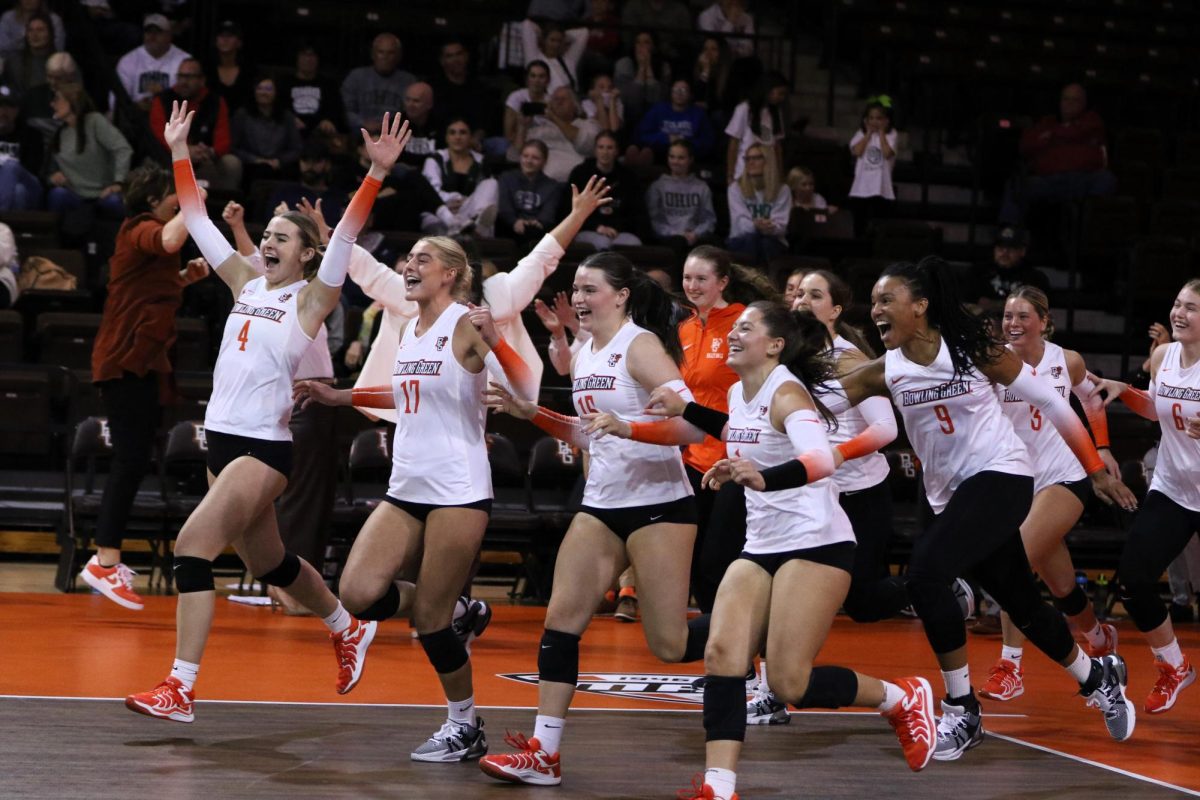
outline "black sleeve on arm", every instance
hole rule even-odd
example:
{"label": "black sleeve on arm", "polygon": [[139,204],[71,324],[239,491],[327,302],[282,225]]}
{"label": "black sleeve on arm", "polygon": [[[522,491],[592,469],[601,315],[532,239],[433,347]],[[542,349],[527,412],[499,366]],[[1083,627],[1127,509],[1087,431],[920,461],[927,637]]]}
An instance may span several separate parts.
{"label": "black sleeve on arm", "polygon": [[783,464],[772,466],[761,471],[764,481],[764,491],[775,491],[802,487],[808,483],[807,469],[799,459],[790,459]]}
{"label": "black sleeve on arm", "polygon": [[688,402],[682,415],[683,419],[707,434],[719,440],[722,436],[724,428],[728,421],[728,415],[722,412],[694,402]]}

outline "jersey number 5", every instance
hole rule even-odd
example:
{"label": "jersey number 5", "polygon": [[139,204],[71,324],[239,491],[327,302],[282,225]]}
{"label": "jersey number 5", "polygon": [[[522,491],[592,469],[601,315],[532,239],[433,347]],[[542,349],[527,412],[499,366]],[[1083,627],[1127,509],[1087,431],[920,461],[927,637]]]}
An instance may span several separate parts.
{"label": "jersey number 5", "polygon": [[417,379],[401,382],[401,387],[404,397],[404,406],[403,413],[417,413],[419,409],[420,398],[419,383]]}
{"label": "jersey number 5", "polygon": [[240,341],[239,351],[245,351],[248,340],[248,334],[250,326],[250,320],[247,320],[244,324],[237,336],[237,341]]}
{"label": "jersey number 5", "polygon": [[935,415],[939,421],[939,428],[945,435],[953,434],[955,430],[954,424],[949,411],[945,405],[938,404],[934,406]]}

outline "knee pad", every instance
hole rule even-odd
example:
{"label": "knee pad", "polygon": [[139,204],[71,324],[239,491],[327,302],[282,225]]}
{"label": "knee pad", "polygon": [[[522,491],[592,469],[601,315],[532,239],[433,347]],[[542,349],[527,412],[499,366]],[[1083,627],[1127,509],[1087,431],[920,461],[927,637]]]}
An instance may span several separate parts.
{"label": "knee pad", "polygon": [[858,690],[858,677],[853,671],[843,667],[829,666],[821,666],[812,668],[808,686],[802,698],[795,704],[797,708],[817,708],[836,709],[853,704]]}
{"label": "knee pad", "polygon": [[703,718],[707,741],[727,740],[744,741],[746,725],[746,699],[745,676],[730,677],[729,676],[706,676],[704,687]]}
{"label": "knee pad", "polygon": [[395,582],[389,582],[387,590],[383,596],[366,608],[358,612],[355,616],[360,620],[377,621],[389,619],[398,612],[401,600],[399,590]]}
{"label": "knee pad", "polygon": [[204,591],[211,591],[215,590],[212,565],[212,561],[196,557],[182,556],[174,556],[172,569],[176,588],[180,594]]}
{"label": "knee pad", "polygon": [[263,575],[255,577],[262,584],[285,588],[294,583],[300,574],[301,564],[299,557],[292,553],[286,552],[282,561],[277,567]]}
{"label": "knee pad", "polygon": [[1148,632],[1160,626],[1168,617],[1168,609],[1153,585],[1140,583],[1128,584],[1122,582],[1119,591],[1121,601],[1140,632]]}
{"label": "knee pad", "polygon": [[420,634],[418,638],[431,664],[437,673],[442,674],[451,673],[461,668],[468,660],[468,654],[462,642],[449,626],[448,627],[428,634]]}
{"label": "knee pad", "polygon": [[1065,598],[1052,597],[1052,602],[1055,608],[1066,616],[1071,617],[1076,616],[1083,612],[1089,605],[1089,601],[1087,596],[1077,583]]}
{"label": "knee pad", "polygon": [[545,629],[541,641],[538,657],[539,680],[549,682],[566,683],[574,686],[578,680],[579,646],[580,636],[550,629]]}
{"label": "knee pad", "polygon": [[703,659],[706,646],[708,640],[711,617],[707,614],[703,614],[687,621],[688,630],[684,653],[680,661],[685,664]]}

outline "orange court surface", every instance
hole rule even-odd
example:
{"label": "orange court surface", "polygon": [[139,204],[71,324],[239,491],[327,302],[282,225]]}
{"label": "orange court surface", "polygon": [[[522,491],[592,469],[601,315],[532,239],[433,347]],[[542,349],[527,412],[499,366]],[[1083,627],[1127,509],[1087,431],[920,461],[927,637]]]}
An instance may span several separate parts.
{"label": "orange court surface", "polygon": [[[662,665],[647,651],[640,626],[598,616],[582,640],[579,691],[563,742],[563,786],[539,789],[494,783],[472,764],[428,765],[407,757],[444,719],[443,697],[431,668],[405,622],[385,622],[370,650],[362,682],[345,698],[334,693],[334,655],[321,622],[220,600],[197,686],[196,722],[189,725],[147,718],[128,712],[119,701],[128,693],[149,689],[168,674],[173,654],[175,598],[151,595],[143,612],[128,612],[97,595],[0,593],[0,798],[264,798],[268,797],[491,798],[671,798],[703,770],[702,696],[690,684],[703,665]],[[910,773],[888,724],[872,711],[793,713],[790,725],[749,729],[737,786],[742,799],[852,797],[1060,798],[1200,796],[1200,686],[1185,691],[1174,709],[1155,718],[1140,712],[1155,675],[1148,647],[1128,622],[1120,622],[1120,648],[1131,668],[1129,694],[1139,707],[1136,732],[1128,743],[1110,741],[1098,711],[1087,709],[1064,671],[1027,647],[1024,696],[1006,704],[984,700],[987,741],[955,763],[932,762],[921,774]],[[505,752],[504,730],[531,732],[537,699],[536,655],[545,609],[497,604],[491,625],[472,649],[476,694],[492,752]],[[918,621],[906,619],[861,626],[839,617],[818,662],[839,664],[882,677],[925,675],[939,694],[942,683]],[[999,639],[971,636],[972,682],[978,687],[999,652]],[[1200,655],[1200,630],[1188,624],[1178,628],[1183,651]]]}

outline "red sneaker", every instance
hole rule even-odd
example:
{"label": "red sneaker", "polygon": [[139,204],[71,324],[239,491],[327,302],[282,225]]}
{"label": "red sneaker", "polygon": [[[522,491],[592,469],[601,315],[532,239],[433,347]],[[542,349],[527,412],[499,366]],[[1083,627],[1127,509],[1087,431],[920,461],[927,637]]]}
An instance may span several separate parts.
{"label": "red sneaker", "polygon": [[376,633],[378,625],[376,621],[364,621],[353,619],[350,627],[340,634],[330,634],[338,664],[338,673],[336,685],[338,694],[348,694],[360,680],[364,669],[366,652]]}
{"label": "red sneaker", "polygon": [[925,768],[932,757],[936,743],[936,722],[933,711],[934,701],[930,685],[926,679],[918,677],[898,679],[897,684],[905,693],[904,698],[890,711],[884,714],[897,734],[909,767],[915,772]]}
{"label": "red sneaker", "polygon": [[519,751],[511,754],[485,756],[478,761],[482,772],[494,778],[508,782],[535,785],[559,785],[561,781],[561,769],[559,753],[548,754],[542,748],[537,738],[526,739],[521,733],[513,734],[506,733],[505,742]]}
{"label": "red sneaker", "polygon": [[135,573],[122,563],[106,568],[101,566],[97,556],[93,555],[80,573],[80,578],[92,588],[119,605],[130,610],[142,610],[145,602],[133,589],[132,583]]}
{"label": "red sneaker", "polygon": [[703,775],[698,775],[693,778],[692,787],[677,791],[677,800],[738,800],[738,796],[735,792],[730,798],[717,798],[713,789],[711,786],[703,782]]}
{"label": "red sneaker", "polygon": [[1170,709],[1175,703],[1181,691],[1192,684],[1196,678],[1196,673],[1189,660],[1185,657],[1183,664],[1178,667],[1174,667],[1162,661],[1156,661],[1156,666],[1160,674],[1158,679],[1145,703],[1145,711],[1152,714],[1162,713]]}
{"label": "red sneaker", "polygon": [[188,689],[175,677],[168,677],[151,691],[126,696],[125,706],[132,711],[149,716],[181,722],[190,723],[194,721],[193,705],[194,701],[194,690]]}
{"label": "red sneaker", "polygon": [[979,694],[987,698],[1002,701],[1012,700],[1023,694],[1023,668],[1009,659],[1000,658],[992,668],[986,681],[979,690]]}
{"label": "red sneaker", "polygon": [[1094,658],[1102,658],[1107,655],[1114,654],[1117,652],[1117,643],[1118,639],[1117,630],[1114,625],[1102,623],[1100,627],[1104,636],[1104,643],[1098,647],[1094,647],[1089,644],[1085,644],[1084,649],[1088,656]]}

